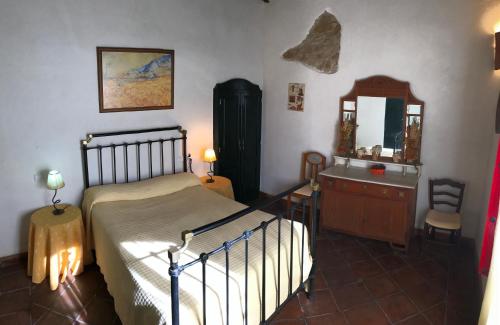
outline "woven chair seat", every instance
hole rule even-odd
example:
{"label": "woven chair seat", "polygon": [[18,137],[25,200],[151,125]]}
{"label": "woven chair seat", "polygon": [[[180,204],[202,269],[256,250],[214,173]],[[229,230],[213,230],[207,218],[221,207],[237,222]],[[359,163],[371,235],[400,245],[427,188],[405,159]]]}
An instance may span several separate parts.
{"label": "woven chair seat", "polygon": [[430,225],[442,229],[457,230],[461,228],[461,217],[459,213],[451,212],[444,212],[433,209],[428,211],[425,222]]}

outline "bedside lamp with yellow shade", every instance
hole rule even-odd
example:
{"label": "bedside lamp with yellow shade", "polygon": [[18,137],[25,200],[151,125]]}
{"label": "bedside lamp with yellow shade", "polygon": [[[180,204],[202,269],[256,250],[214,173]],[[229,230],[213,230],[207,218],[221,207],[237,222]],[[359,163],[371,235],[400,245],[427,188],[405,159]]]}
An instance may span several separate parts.
{"label": "bedside lamp with yellow shade", "polygon": [[50,190],[54,190],[55,192],[52,201],[54,209],[52,213],[55,215],[59,215],[64,213],[64,209],[61,209],[56,206],[56,204],[60,203],[60,200],[55,200],[57,194],[57,190],[63,188],[65,185],[62,176],[60,172],[56,170],[51,170],[48,174],[47,182],[47,186]]}
{"label": "bedside lamp with yellow shade", "polygon": [[206,149],[204,153],[204,161],[209,163],[210,167],[210,169],[207,173],[210,178],[205,182],[209,183],[213,183],[214,181],[213,177],[212,176],[214,175],[213,168],[213,162],[217,160],[214,150],[211,148],[207,149]]}

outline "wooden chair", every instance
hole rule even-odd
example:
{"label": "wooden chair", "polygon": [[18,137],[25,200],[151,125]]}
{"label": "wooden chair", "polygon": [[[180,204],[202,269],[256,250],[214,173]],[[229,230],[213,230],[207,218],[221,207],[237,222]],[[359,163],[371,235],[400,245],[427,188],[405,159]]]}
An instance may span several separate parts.
{"label": "wooden chair", "polygon": [[[307,179],[314,179],[314,183],[317,183],[318,179],[318,173],[324,170],[326,163],[326,157],[320,153],[315,151],[309,151],[302,154],[301,170],[300,175],[300,180],[303,181]],[[287,200],[287,211],[290,211],[291,206],[292,198],[303,199],[307,199],[309,207],[309,227],[311,230],[312,224],[312,218],[313,214],[312,207],[312,203],[311,199],[313,190],[310,184],[309,184],[292,193],[288,195]]]}
{"label": "wooden chair", "polygon": [[[461,217],[460,212],[465,188],[465,184],[454,181],[450,179],[429,179],[429,201],[430,209],[426,216],[424,228],[424,243],[430,239],[435,240],[435,230],[450,231],[449,242],[457,244],[459,241],[461,234]],[[450,212],[440,211],[435,209],[435,205],[444,205],[451,206],[455,210]]]}

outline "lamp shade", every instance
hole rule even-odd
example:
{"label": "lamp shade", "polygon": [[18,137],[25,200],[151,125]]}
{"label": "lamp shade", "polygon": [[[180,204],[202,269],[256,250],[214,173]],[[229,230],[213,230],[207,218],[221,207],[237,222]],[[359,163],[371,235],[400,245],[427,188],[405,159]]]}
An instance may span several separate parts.
{"label": "lamp shade", "polygon": [[204,161],[209,162],[213,162],[217,160],[214,150],[211,148],[207,149],[206,149],[204,153]]}
{"label": "lamp shade", "polygon": [[56,170],[50,170],[48,174],[47,183],[47,187],[52,190],[56,190],[64,187],[65,185],[62,176],[60,172]]}
{"label": "lamp shade", "polygon": [[498,33],[495,33],[495,70],[499,70],[500,68],[500,32],[496,32]]}

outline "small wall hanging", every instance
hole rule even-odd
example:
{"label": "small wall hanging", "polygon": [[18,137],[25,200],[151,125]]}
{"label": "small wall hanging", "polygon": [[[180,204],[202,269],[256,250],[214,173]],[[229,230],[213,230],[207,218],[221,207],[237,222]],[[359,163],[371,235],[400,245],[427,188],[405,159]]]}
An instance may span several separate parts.
{"label": "small wall hanging", "polygon": [[174,51],[161,49],[127,48],[97,47],[98,78],[99,92],[99,105],[101,113],[108,112],[133,111],[167,109],[174,109]]}
{"label": "small wall hanging", "polygon": [[325,11],[316,19],[306,38],[297,46],[290,49],[285,52],[282,57],[287,60],[300,62],[309,67],[323,73],[332,74],[338,71],[338,63],[340,51],[341,31],[341,25],[333,14]]}
{"label": "small wall hanging", "polygon": [[295,111],[303,111],[304,109],[304,102],[305,84],[301,83],[289,83],[288,86],[288,109]]}

